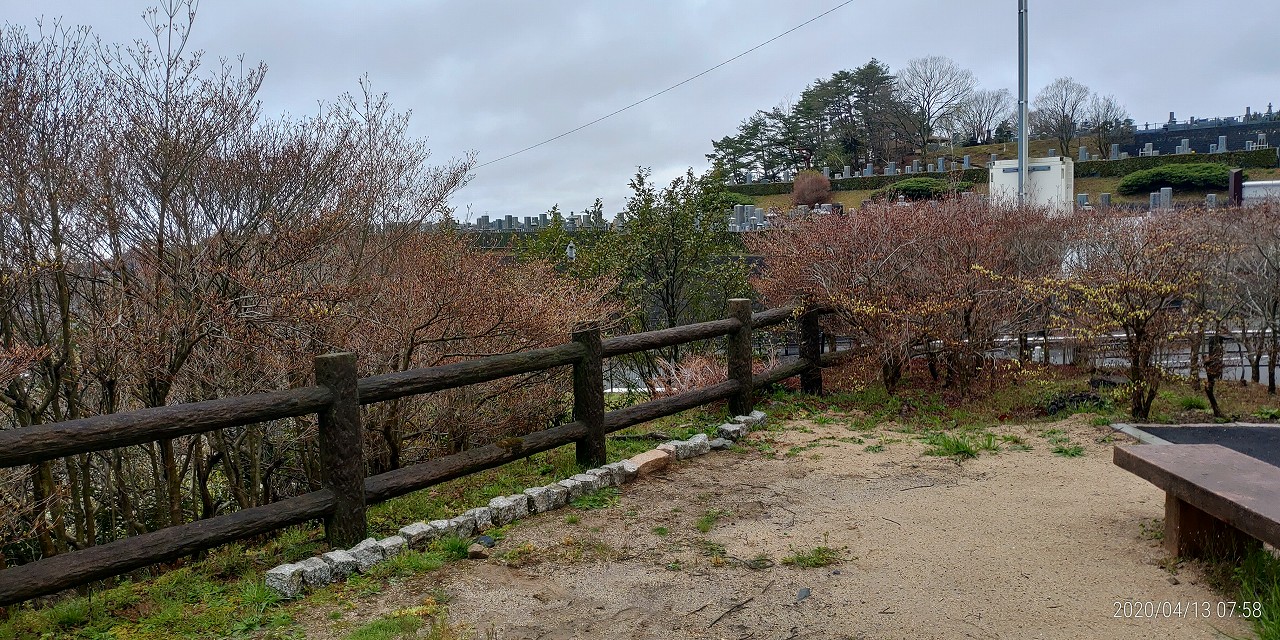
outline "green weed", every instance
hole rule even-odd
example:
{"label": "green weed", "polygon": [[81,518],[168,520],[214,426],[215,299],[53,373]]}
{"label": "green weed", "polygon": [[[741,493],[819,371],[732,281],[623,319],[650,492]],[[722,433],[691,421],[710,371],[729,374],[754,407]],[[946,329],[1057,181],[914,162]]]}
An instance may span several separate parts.
{"label": "green weed", "polygon": [[1080,445],[1071,445],[1063,443],[1055,445],[1051,450],[1051,452],[1062,457],[1071,458],[1080,457],[1084,455],[1084,448]]}
{"label": "green weed", "polygon": [[824,546],[819,546],[812,549],[803,551],[792,548],[790,555],[782,558],[781,562],[785,565],[789,565],[804,568],[813,568],[822,567],[843,562],[837,550]]}
{"label": "green weed", "polygon": [[955,435],[939,432],[935,432],[925,437],[924,442],[930,446],[924,451],[925,455],[945,457],[954,457],[961,460],[976,458],[978,454],[978,449],[969,437],[965,435]]}
{"label": "green weed", "polygon": [[572,501],[571,506],[581,510],[592,510],[603,509],[614,506],[620,501],[621,495],[620,490],[614,487],[606,487],[582,496]]}
{"label": "green weed", "polygon": [[713,528],[722,517],[728,515],[727,511],[713,509],[706,511],[703,515],[699,517],[695,524],[696,529],[702,533],[707,533]]}

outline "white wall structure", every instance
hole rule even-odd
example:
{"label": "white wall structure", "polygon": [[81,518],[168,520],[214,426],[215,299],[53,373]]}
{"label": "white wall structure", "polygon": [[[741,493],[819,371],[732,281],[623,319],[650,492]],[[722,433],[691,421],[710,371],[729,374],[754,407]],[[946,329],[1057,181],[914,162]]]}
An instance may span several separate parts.
{"label": "white wall structure", "polygon": [[[1030,158],[1027,161],[1028,175],[1025,182],[1029,205],[1047,207],[1055,211],[1070,212],[1074,206],[1074,163],[1070,158],[1061,156]],[[989,171],[989,196],[992,202],[1007,204],[1017,203],[1018,194],[1018,160],[997,160],[991,164]]]}
{"label": "white wall structure", "polygon": [[1259,204],[1265,200],[1280,200],[1280,180],[1272,180],[1270,181],[1247,181],[1242,183],[1241,197],[1243,205]]}

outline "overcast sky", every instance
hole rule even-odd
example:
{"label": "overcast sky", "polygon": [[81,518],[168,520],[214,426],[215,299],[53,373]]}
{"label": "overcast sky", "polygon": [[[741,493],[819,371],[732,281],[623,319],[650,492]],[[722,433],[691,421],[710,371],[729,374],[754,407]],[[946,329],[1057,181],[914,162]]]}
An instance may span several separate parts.
{"label": "overcast sky", "polygon": [[[266,114],[315,112],[317,103],[357,89],[357,79],[367,72],[375,90],[388,92],[396,107],[413,111],[412,132],[427,139],[438,162],[474,150],[481,164],[564,132],[688,78],[841,4],[844,0],[504,0],[395,1],[389,0],[206,0],[200,5],[191,44],[213,58],[239,55],[270,68],[260,96]],[[622,210],[636,166],[650,167],[663,183],[691,166],[704,171],[711,140],[734,133],[740,120],[796,96],[812,81],[878,57],[895,71],[913,56],[947,55],[974,72],[983,87],[1017,89],[1017,0],[856,0],[825,17],[675,90],[578,133],[475,171],[474,179],[452,199],[460,215],[534,215],[558,203],[562,209],[579,211],[601,196],[607,215]],[[1269,0],[1231,6],[1241,19],[1222,20],[1223,6],[1207,0],[1030,0],[1030,95],[1056,77],[1068,75],[1097,91],[1116,95],[1138,122],[1162,122],[1175,110],[1179,119],[1239,114],[1280,100],[1280,49],[1261,25],[1280,25],[1280,2]],[[126,43],[148,35],[140,15],[153,0],[0,0],[0,20],[33,28],[38,16],[91,26],[104,41]]]}

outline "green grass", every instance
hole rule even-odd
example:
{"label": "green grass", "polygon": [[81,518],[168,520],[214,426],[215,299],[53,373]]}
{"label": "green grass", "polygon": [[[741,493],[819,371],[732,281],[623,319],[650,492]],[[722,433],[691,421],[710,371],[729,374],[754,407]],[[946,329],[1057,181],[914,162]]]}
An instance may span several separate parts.
{"label": "green grass", "polygon": [[401,638],[412,638],[424,624],[424,620],[420,616],[408,615],[394,615],[369,622],[363,625],[344,636],[344,640],[393,640]]}
{"label": "green grass", "polygon": [[1070,458],[1080,457],[1084,455],[1084,448],[1080,445],[1064,444],[1055,445],[1051,450],[1051,452],[1061,457]]}
{"label": "green grass", "polygon": [[669,528],[664,526],[657,526],[652,529],[652,533],[663,538],[669,534]]}
{"label": "green grass", "polygon": [[791,549],[791,554],[782,558],[781,562],[785,565],[795,566],[802,568],[814,568],[827,566],[842,562],[839,551],[825,546],[820,546],[807,550],[801,550]]}
{"label": "green grass", "polygon": [[608,508],[617,505],[621,498],[621,491],[613,487],[606,487],[587,494],[573,500],[570,504],[575,508],[582,510],[595,510]]}
{"label": "green grass", "polygon": [[1178,398],[1177,404],[1184,410],[1207,410],[1210,406],[1205,398],[1197,396],[1182,396]]}
{"label": "green grass", "polygon": [[1247,554],[1235,572],[1235,580],[1239,587],[1239,601],[1261,603],[1256,608],[1250,607],[1251,612],[1260,612],[1261,616],[1251,618],[1259,640],[1280,640],[1280,560],[1264,549],[1258,548]]}
{"label": "green grass", "polygon": [[699,517],[695,524],[695,528],[702,533],[707,533],[712,530],[721,518],[729,515],[727,511],[712,509],[706,511],[703,515]]}
{"label": "green grass", "polygon": [[944,457],[953,457],[961,460],[974,458],[978,456],[979,446],[968,436],[964,434],[954,435],[941,432],[934,432],[925,437],[924,442],[930,447],[924,451],[924,455]]}

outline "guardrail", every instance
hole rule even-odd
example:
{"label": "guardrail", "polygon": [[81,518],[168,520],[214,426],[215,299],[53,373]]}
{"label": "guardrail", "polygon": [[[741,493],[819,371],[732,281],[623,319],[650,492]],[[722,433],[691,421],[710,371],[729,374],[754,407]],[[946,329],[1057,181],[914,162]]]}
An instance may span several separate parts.
{"label": "guardrail", "polygon": [[[805,393],[822,393],[821,365],[838,354],[821,354],[818,309],[776,308],[752,314],[750,300],[732,299],[726,319],[603,339],[597,326],[575,331],[571,342],[557,346],[357,379],[355,353],[333,353],[314,358],[316,386],[105,415],[0,432],[0,468],[35,464],[63,457],[290,417],[317,414],[322,489],[302,495],[224,515],[170,527],[0,570],[0,606],[53,593],[313,519],[323,519],[327,540],[336,547],[348,547],[367,536],[366,506],[573,442],[579,464],[592,467],[605,463],[605,437],[609,432],[727,398],[733,416],[751,412],[754,388],[798,375]],[[564,366],[573,365],[573,422],[368,477],[365,473],[360,406]],[[604,358],[727,336],[727,381],[606,413],[602,370]],[[752,371],[752,330],[782,323],[797,316],[800,333],[800,359],[755,375]]]}

